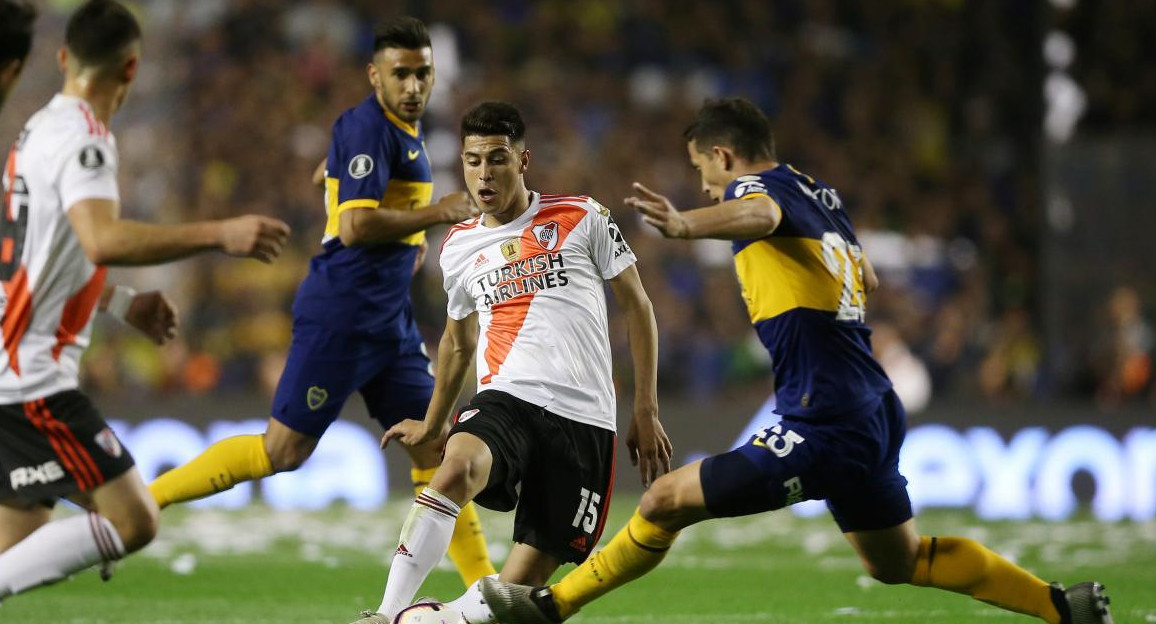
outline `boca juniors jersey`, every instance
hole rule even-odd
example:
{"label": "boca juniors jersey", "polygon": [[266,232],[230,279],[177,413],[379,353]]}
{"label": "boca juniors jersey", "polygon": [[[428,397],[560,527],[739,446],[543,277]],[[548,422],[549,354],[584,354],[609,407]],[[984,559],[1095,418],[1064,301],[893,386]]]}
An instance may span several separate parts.
{"label": "boca juniors jersey", "polygon": [[733,243],[735,265],[750,318],[773,360],[778,414],[795,417],[822,417],[852,411],[875,402],[892,384],[873,357],[865,317],[863,255],[837,191],[785,164],[755,175],[741,176],[727,187],[724,200],[766,196],[779,205],[783,220],[770,236],[756,240],[738,240]]}
{"label": "boca juniors jersey", "polygon": [[607,209],[588,197],[533,194],[529,208],[514,221],[493,228],[482,225],[482,215],[452,227],[443,243],[440,258],[450,317],[459,320],[478,312],[477,390],[500,390],[566,418],[615,431],[615,407],[604,281],[613,278],[637,261]]}
{"label": "boca juniors jersey", "polygon": [[333,127],[332,140],[326,163],[325,196],[327,219],[322,252],[312,259],[309,273],[298,292],[294,307],[294,315],[334,327],[401,337],[416,331],[411,318],[409,288],[419,246],[425,242],[425,232],[419,232],[392,243],[347,247],[339,239],[340,214],[353,209],[412,210],[428,206],[432,197],[432,174],[420,125],[410,125],[383,108],[372,94],[359,105],[341,115]]}

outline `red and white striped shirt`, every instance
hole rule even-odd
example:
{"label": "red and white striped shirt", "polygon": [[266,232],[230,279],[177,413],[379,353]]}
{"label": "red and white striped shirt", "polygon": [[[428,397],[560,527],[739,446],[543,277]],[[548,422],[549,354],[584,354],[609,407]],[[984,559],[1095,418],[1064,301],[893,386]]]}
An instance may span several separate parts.
{"label": "red and white striped shirt", "polygon": [[57,94],[48,105],[32,116],[9,152],[3,172],[3,216],[0,220],[0,334],[4,343],[0,353],[0,403],[9,404],[30,401],[78,387],[78,362],[89,342],[92,320],[104,285],[105,269],[94,265],[85,254],[70,224],[67,209],[84,199],[120,200],[116,180],[118,157],[114,138],[82,98]]}
{"label": "red and white striped shirt", "polygon": [[501,390],[566,418],[615,431],[616,418],[604,283],[637,261],[605,207],[585,196],[534,195],[528,209],[513,222],[488,228],[480,216],[452,227],[443,242],[440,261],[448,302],[448,315],[458,321],[477,311],[480,329],[477,356],[478,390]]}

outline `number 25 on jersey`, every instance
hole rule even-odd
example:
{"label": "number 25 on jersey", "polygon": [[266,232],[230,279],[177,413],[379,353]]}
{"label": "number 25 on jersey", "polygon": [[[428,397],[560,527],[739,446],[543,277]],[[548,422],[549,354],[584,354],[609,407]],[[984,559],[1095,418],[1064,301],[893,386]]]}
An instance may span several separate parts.
{"label": "number 25 on jersey", "polygon": [[838,308],[836,314],[836,320],[840,321],[865,322],[865,294],[863,286],[863,253],[858,245],[851,244],[838,233],[833,231],[824,232],[821,242],[824,264],[834,277],[841,282],[841,290]]}

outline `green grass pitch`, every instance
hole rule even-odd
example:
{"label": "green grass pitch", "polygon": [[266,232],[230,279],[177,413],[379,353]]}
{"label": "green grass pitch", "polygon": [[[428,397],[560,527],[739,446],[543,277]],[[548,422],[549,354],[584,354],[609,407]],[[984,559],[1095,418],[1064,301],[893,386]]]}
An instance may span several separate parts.
{"label": "green grass pitch", "polygon": [[[260,506],[229,512],[177,509],[166,511],[160,538],[144,552],[122,563],[111,583],[102,583],[92,571],[61,584],[7,600],[0,609],[0,624],[222,624],[348,623],[360,609],[376,606],[406,504],[397,503],[375,513],[338,508],[316,512],[276,512]],[[929,589],[884,586],[865,577],[850,549],[829,518],[801,519],[782,513],[707,523],[687,530],[662,566],[651,574],[589,606],[573,620],[577,624],[820,624],[960,624],[978,622],[1032,622],[1027,617],[1005,613],[961,596]],[[1086,520],[1064,523],[985,523],[960,512],[929,512],[919,518],[922,533],[973,536],[1046,578],[1070,583],[1093,578],[1108,585],[1117,624],[1156,622],[1156,523],[1104,524]],[[448,561],[432,574],[421,593],[448,599],[458,596],[462,586]],[[505,555],[512,516],[482,512],[495,559]],[[606,533],[620,528],[636,502],[617,499]]]}

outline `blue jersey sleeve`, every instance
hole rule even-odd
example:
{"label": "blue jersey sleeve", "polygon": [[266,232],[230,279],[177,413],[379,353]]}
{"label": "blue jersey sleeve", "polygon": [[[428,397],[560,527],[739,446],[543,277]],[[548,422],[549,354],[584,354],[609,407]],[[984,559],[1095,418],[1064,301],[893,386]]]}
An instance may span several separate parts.
{"label": "blue jersey sleeve", "polygon": [[779,203],[778,201],[771,193],[763,179],[757,175],[745,175],[737,178],[727,186],[724,196],[724,201],[762,196],[769,197]]}
{"label": "blue jersey sleeve", "polygon": [[336,206],[338,213],[350,208],[377,207],[385,193],[389,181],[393,151],[387,135],[378,129],[369,128],[350,114],[339,119],[333,130],[333,137],[327,161],[328,177],[337,181]]}
{"label": "blue jersey sleeve", "polygon": [[[786,206],[780,199],[777,193],[771,190],[766,180],[760,175],[744,175],[737,178],[728,185],[724,192],[723,201],[750,199],[758,197],[765,197],[770,199],[779,209],[781,217],[780,225],[770,236],[782,231],[783,225],[787,220]],[[740,239],[732,242],[732,249],[737,253],[754,241]]]}

